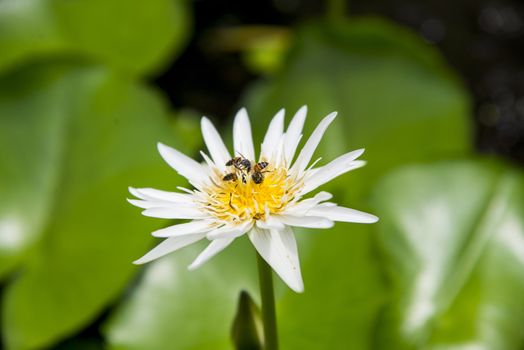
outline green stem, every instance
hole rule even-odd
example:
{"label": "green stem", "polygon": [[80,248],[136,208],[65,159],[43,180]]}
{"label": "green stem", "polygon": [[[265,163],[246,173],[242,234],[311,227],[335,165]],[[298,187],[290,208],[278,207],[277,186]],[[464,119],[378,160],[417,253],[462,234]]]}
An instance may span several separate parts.
{"label": "green stem", "polygon": [[347,6],[347,1],[349,0],[329,0],[326,2],[327,8],[327,17],[332,21],[338,21],[345,18],[345,14]]}
{"label": "green stem", "polygon": [[276,319],[275,304],[272,275],[272,269],[261,256],[257,252],[257,257],[259,277],[260,291],[262,303],[262,315],[264,330],[264,350],[278,350],[277,322]]}

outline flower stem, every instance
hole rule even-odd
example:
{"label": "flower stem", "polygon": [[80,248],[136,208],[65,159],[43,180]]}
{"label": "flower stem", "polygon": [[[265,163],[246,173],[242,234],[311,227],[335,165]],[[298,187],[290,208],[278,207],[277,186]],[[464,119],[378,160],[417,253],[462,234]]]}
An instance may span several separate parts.
{"label": "flower stem", "polygon": [[257,257],[259,277],[260,291],[262,303],[262,315],[264,330],[264,350],[278,350],[277,322],[276,319],[275,304],[272,275],[272,269],[261,256],[257,252]]}

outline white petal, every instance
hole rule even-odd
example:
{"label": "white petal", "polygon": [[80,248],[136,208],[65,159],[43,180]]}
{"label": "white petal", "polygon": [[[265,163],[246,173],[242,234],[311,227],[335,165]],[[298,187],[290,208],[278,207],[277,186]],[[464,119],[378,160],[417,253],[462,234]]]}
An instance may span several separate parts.
{"label": "white petal", "polygon": [[273,118],[269,126],[261,146],[261,152],[260,159],[269,160],[274,160],[274,159],[279,142],[283,134],[285,109],[281,109]]}
{"label": "white petal", "polygon": [[142,257],[132,263],[136,264],[143,264],[151,261],[184,247],[189,245],[205,237],[204,232],[203,234],[193,235],[189,235],[178,237],[172,237],[168,238],[155,247]]}
{"label": "white petal", "polygon": [[288,226],[281,231],[273,230],[265,230],[254,227],[249,233],[249,237],[258,252],[261,256],[273,269],[290,288],[296,292],[303,292],[304,288],[301,273],[296,242],[292,231]]}
{"label": "white petal", "polygon": [[288,167],[288,164],[286,164],[285,159],[284,147],[285,141],[285,134],[283,134],[280,139],[273,155],[272,161],[273,161],[275,167]]}
{"label": "white petal", "polygon": [[167,219],[203,219],[209,216],[199,208],[191,207],[184,207],[180,206],[175,208],[165,207],[156,207],[147,209],[141,212],[143,215],[151,217]]}
{"label": "white petal", "polygon": [[220,171],[224,171],[226,168],[225,163],[232,158],[231,156],[218,132],[212,123],[207,117],[203,117],[201,121],[201,127],[203,138],[209,153],[211,156],[215,164]]}
{"label": "white petal", "polygon": [[364,149],[358,149],[360,150],[352,151],[337,158],[326,165],[319,168],[309,170],[304,178],[304,187],[300,190],[300,194],[303,195],[313,190],[339,176],[347,172],[361,167],[365,165],[365,161],[357,160],[354,160],[364,153]]}
{"label": "white petal", "polygon": [[165,237],[180,236],[206,232],[212,230],[214,226],[212,222],[203,220],[196,220],[185,223],[174,225],[161,229],[152,232],[152,235],[156,237]]}
{"label": "white petal", "polygon": [[330,124],[335,118],[338,112],[333,112],[327,116],[321,121],[312,134],[301,151],[291,170],[292,173],[295,172],[299,174],[299,175],[305,170],[311,159],[327,128]]}
{"label": "white petal", "polygon": [[133,205],[140,208],[147,209],[155,207],[158,207],[158,202],[148,201],[144,200],[128,199],[127,200],[128,202]]}
{"label": "white petal", "polygon": [[181,175],[190,181],[195,187],[199,188],[202,184],[206,182],[207,178],[206,174],[203,170],[203,168],[201,164],[178,151],[172,148],[161,143],[158,143],[158,149],[163,159],[174,169]]}
{"label": "white petal", "polygon": [[234,149],[234,154],[241,154],[249,160],[254,161],[255,159],[255,155],[252,137],[250,122],[245,108],[240,109],[235,118],[233,127]]}
{"label": "white petal", "polygon": [[290,123],[286,132],[284,147],[284,153],[285,161],[288,166],[290,165],[294,156],[298,145],[302,136],[303,127],[307,113],[307,106],[302,106],[297,112]]}
{"label": "white petal", "polygon": [[268,215],[265,220],[257,220],[256,224],[259,228],[264,229],[275,229],[280,230],[284,228],[284,224],[279,220],[277,216],[273,215]]}
{"label": "white petal", "polygon": [[338,206],[328,205],[333,203],[325,203],[318,206],[310,210],[307,214],[309,216],[321,216],[330,220],[337,221],[345,222],[362,223],[373,223],[378,221],[378,217],[374,215],[360,211],[348,208]]}
{"label": "white petal", "polygon": [[205,152],[201,151],[199,152],[202,157],[209,168],[218,167],[215,164],[215,163]]}
{"label": "white petal", "polygon": [[289,206],[284,212],[284,214],[297,215],[301,215],[317,205],[321,202],[331,199],[333,196],[329,192],[321,191],[311,198],[305,199]]}
{"label": "white petal", "polygon": [[279,220],[285,224],[291,226],[311,228],[329,228],[333,227],[334,223],[330,220],[323,217],[311,216],[305,216],[283,215],[279,215]]}
{"label": "white petal", "polygon": [[218,166],[213,162],[205,152],[201,151],[200,152],[200,153],[204,160],[207,166],[204,166],[202,171],[206,173],[208,178],[211,179],[217,175],[215,170]]}
{"label": "white petal", "polygon": [[217,239],[212,241],[198,256],[188,268],[189,270],[193,270],[199,267],[228,246],[233,242],[235,238],[224,238],[222,239]]}
{"label": "white petal", "polygon": [[197,208],[197,207],[196,203],[191,202],[187,203],[175,203],[163,201],[140,200],[131,199],[127,199],[127,201],[133,205],[143,209],[160,208],[175,208],[184,207]]}
{"label": "white petal", "polygon": [[174,203],[192,203],[193,197],[190,195],[183,193],[172,192],[159,190],[151,188],[135,188],[129,187],[129,192],[138,198],[145,200],[154,201],[164,201]]}
{"label": "white petal", "polygon": [[228,238],[234,238],[238,237],[242,235],[250,229],[252,225],[252,221],[247,221],[240,224],[234,225],[225,225],[212,231],[207,234],[207,238],[211,240],[217,239]]}

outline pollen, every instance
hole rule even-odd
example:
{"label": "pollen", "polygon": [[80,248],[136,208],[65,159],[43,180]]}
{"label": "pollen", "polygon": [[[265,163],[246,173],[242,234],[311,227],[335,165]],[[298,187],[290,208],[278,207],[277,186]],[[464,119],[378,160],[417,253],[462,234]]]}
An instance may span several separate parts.
{"label": "pollen", "polygon": [[229,222],[234,221],[258,220],[263,219],[268,215],[277,213],[284,209],[294,198],[297,191],[297,183],[288,174],[286,168],[275,168],[268,166],[262,174],[264,179],[259,183],[253,171],[249,172],[237,169],[232,174],[237,176],[227,176],[228,174],[223,174],[219,181],[215,181],[214,185],[207,189],[208,199],[205,208],[214,216],[220,220]]}

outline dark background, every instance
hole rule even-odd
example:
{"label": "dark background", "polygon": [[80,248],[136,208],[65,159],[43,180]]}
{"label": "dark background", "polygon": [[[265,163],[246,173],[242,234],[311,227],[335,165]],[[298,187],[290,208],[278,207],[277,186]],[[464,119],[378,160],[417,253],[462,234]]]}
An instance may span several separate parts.
{"label": "dark background", "polygon": [[[391,1],[369,0],[347,2],[346,16],[381,15],[418,32],[430,43],[436,45],[449,63],[461,77],[474,98],[474,121],[476,128],[476,146],[479,151],[486,154],[497,154],[524,164],[524,5],[519,1],[411,1],[397,0]],[[194,4],[194,31],[188,48],[155,82],[170,98],[175,107],[192,106],[200,111],[224,118],[230,117],[237,108],[235,104],[246,85],[256,78],[242,63],[238,54],[233,53],[207,52],[202,42],[207,32],[218,27],[264,24],[287,27],[314,17],[325,10],[323,2],[311,0],[277,0],[258,2],[196,0]]]}

